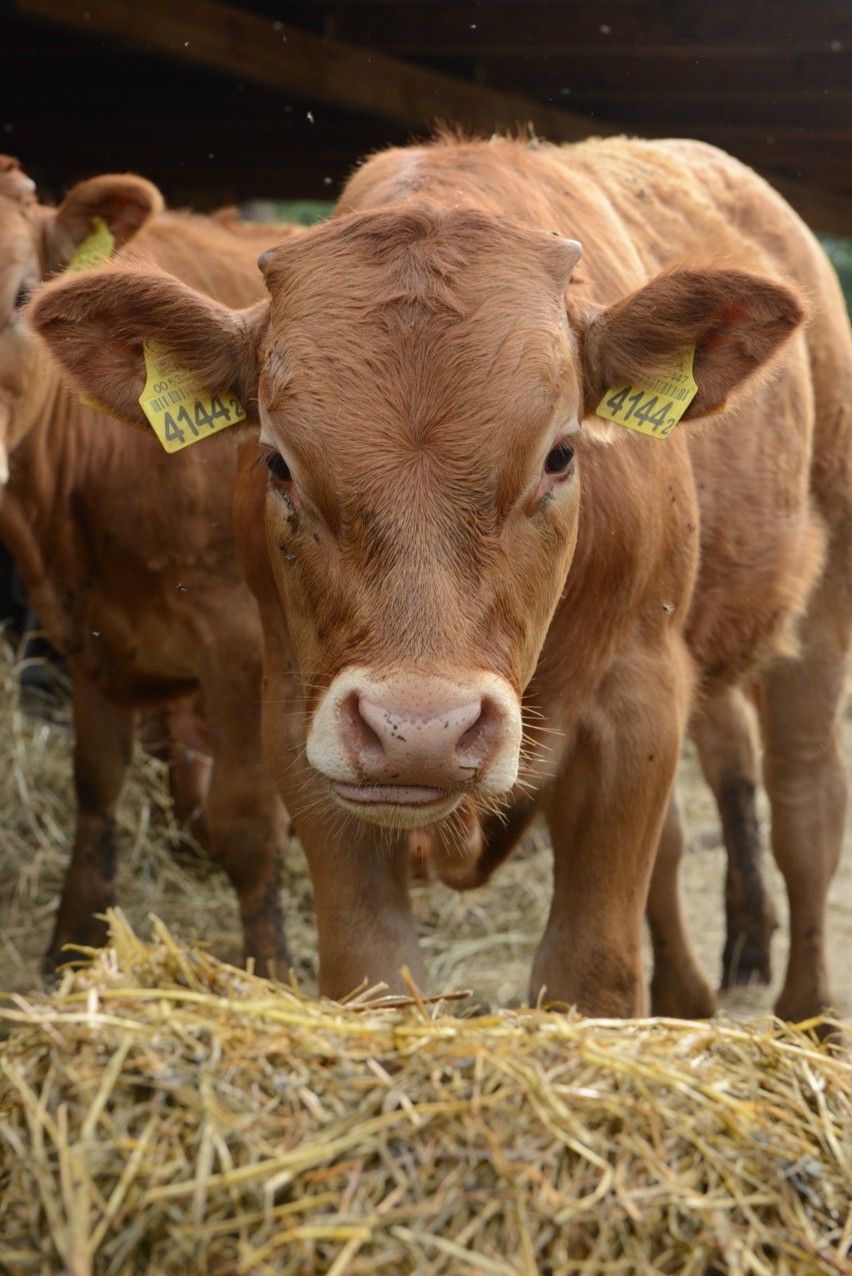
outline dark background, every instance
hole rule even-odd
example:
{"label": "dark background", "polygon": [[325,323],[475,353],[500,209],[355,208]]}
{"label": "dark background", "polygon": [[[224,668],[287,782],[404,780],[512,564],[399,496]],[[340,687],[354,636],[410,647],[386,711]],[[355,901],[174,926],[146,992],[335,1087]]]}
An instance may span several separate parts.
{"label": "dark background", "polygon": [[697,137],[725,147],[768,177],[824,239],[852,301],[852,161],[852,0],[368,0],[228,0],[0,0],[0,150],[16,156],[37,183],[42,200],[57,200],[74,181],[103,171],[136,170],[159,184],[170,204],[204,210],[236,203],[260,216],[312,218],[325,213],[354,165],[373,149],[427,136],[439,121],[482,133],[531,126],[540,137],[559,142],[607,132]]}
{"label": "dark background", "polygon": [[817,230],[852,236],[852,3],[848,0],[471,0],[373,0],[369,3],[248,0],[0,0],[0,148],[19,157],[46,196],[56,197],[75,180],[102,170],[133,169],[158,182],[171,203],[204,209],[253,197],[333,199],[354,164],[371,149],[427,135],[437,119],[485,132],[531,123],[542,138],[569,140],[599,132],[694,136],[723,146],[772,179]]}

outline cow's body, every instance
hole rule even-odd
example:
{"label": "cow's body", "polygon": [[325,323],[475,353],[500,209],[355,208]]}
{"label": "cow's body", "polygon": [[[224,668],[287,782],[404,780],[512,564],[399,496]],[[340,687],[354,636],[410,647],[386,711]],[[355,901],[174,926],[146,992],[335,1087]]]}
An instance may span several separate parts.
{"label": "cow's body", "polygon": [[[235,557],[231,511],[237,449],[227,435],[169,457],[153,437],[118,423],[82,403],[63,381],[41,342],[21,323],[7,324],[0,339],[0,395],[5,394],[10,477],[0,498],[0,533],[19,563],[31,600],[52,643],[65,657],[72,678],[78,818],[74,849],[47,963],[62,961],[62,945],[102,943],[104,924],[94,917],[112,903],[115,861],[114,810],[132,748],[135,710],[168,705],[186,717],[185,698],[199,693],[214,761],[210,785],[202,783],[195,827],[233,879],[240,899],[247,949],[261,967],[282,956],[277,858],[283,841],[282,811],[262,765],[258,707],[260,634],[256,606]],[[138,256],[237,306],[256,301],[262,284],[255,260],[261,245],[282,237],[272,228],[234,232],[204,217],[158,212],[156,191],[133,243]],[[20,172],[10,168],[10,188],[0,207],[0,266],[11,301],[16,288],[32,289],[46,273],[65,265],[75,243],[51,259],[52,228],[63,216],[22,197]],[[81,202],[92,184],[101,182],[106,209],[108,178],[79,186],[68,200]],[[88,213],[82,217],[79,238],[88,231]]]}
{"label": "cow's body", "polygon": [[[323,990],[341,995],[361,978],[396,981],[401,963],[421,969],[407,893],[406,829],[429,824],[438,861],[489,870],[539,809],[547,816],[554,848],[554,898],[529,991],[600,1014],[640,1011],[640,926],[658,839],[670,861],[681,833],[669,798],[684,729],[702,705],[736,711],[735,689],[759,679],[775,852],[790,888],[792,948],[780,1013],[806,1016],[829,999],[823,952],[825,894],[839,851],[846,786],[835,730],[850,623],[850,334],[837,284],[812,237],[773,191],[735,161],[699,143],[610,141],[563,148],[451,141],[378,155],[351,179],[334,222],[267,256],[270,309],[237,320],[176,291],[117,276],[107,312],[125,315],[124,342],[154,332],[202,371],[257,397],[271,478],[246,455],[237,490],[236,524],[248,577],[260,603],[265,643],[264,736],[273,774],[298,826],[316,885]],[[642,439],[594,415],[607,388],[640,379],[694,343],[697,398],[667,441]],[[104,391],[72,328],[98,301],[84,287],[45,296],[36,321],[85,387]],[[687,418],[717,413],[756,371],[747,395],[720,421],[696,432]],[[798,283],[814,304],[806,334],[790,338],[803,317],[797,294],[777,277]],[[675,969],[675,997],[690,998],[690,971]],[[769,377],[759,371],[789,341],[782,367]],[[527,741],[517,784],[514,780],[521,731]],[[129,394],[112,405],[130,412]]]}

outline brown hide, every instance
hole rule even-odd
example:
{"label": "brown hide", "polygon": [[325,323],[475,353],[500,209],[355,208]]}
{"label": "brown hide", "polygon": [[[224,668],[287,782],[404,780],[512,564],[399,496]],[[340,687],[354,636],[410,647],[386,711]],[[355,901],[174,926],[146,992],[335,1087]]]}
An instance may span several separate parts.
{"label": "brown hide", "polygon": [[[430,824],[437,857],[494,866],[538,810],[548,819],[554,850],[554,899],[529,991],[603,1015],[641,1011],[640,928],[656,846],[664,863],[676,862],[681,831],[669,793],[689,716],[706,716],[707,736],[740,728],[739,685],[759,681],[767,789],[773,806],[773,847],[791,892],[791,957],[778,1011],[799,1018],[829,999],[823,940],[825,894],[838,854],[846,789],[835,729],[850,622],[849,330],[837,284],[811,235],[769,187],[732,159],[698,143],[612,140],[562,148],[449,140],[375,156],[348,184],[336,219],[262,258],[271,303],[238,315],[145,271],[113,271],[99,293],[83,279],[47,289],[34,307],[35,322],[82,386],[130,415],[143,377],[134,348],[152,333],[200,371],[258,398],[265,468],[244,455],[234,512],[246,572],[260,603],[265,645],[264,736],[272,771],[297,823],[315,878],[323,990],[341,995],[362,977],[397,982],[401,963],[421,969],[408,898],[404,830]],[[604,422],[592,411],[607,388],[659,371],[694,344],[697,397],[671,438],[650,440]],[[98,369],[85,347],[89,331],[116,333],[113,369]],[[671,977],[682,1006],[699,986],[681,942]],[[658,952],[674,941],[665,916],[678,905],[653,888]],[[744,731],[742,771],[753,757]],[[804,294],[813,312],[803,333]]]}
{"label": "brown hide", "polygon": [[[93,917],[112,902],[115,851],[113,813],[132,744],[135,709],[168,704],[170,722],[195,725],[185,697],[199,692],[214,762],[209,789],[179,745],[193,742],[184,725],[179,728],[177,772],[193,826],[231,876],[239,897],[247,950],[262,966],[283,959],[277,861],[282,839],[282,813],[261,759],[258,699],[261,643],[257,610],[236,558],[230,513],[238,445],[225,432],[200,451],[196,446],[169,457],[153,436],[132,430],[80,403],[77,393],[63,383],[44,346],[19,314],[22,302],[49,273],[64,270],[97,214],[108,222],[123,261],[131,238],[134,259],[173,272],[195,288],[239,307],[257,300],[263,291],[256,253],[290,233],[289,228],[237,227],[186,214],[164,212],[157,188],[134,176],[99,177],[75,186],[57,210],[40,206],[16,164],[0,170],[0,295],[5,309],[0,337],[0,400],[9,406],[10,478],[0,498],[0,533],[19,563],[31,600],[50,639],[67,660],[72,675],[75,728],[75,779],[79,812],[75,845],[47,965],[62,961],[62,945],[100,943],[104,925]],[[105,332],[94,354],[103,359],[111,338]]]}

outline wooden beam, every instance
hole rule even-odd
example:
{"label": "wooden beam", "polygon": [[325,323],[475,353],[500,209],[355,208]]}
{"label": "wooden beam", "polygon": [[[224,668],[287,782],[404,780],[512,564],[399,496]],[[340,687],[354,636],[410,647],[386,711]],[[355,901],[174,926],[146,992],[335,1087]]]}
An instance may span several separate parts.
{"label": "wooden beam", "polygon": [[316,110],[325,104],[352,109],[414,129],[429,130],[441,119],[486,133],[531,124],[540,135],[559,141],[616,131],[578,114],[560,110],[518,95],[502,93],[363,49],[359,49],[211,0],[86,0],[85,7],[62,0],[14,0],[17,12],[103,37],[105,33],[138,48],[156,50],[180,62],[201,64],[238,79],[254,81],[298,97]]}
{"label": "wooden beam", "polygon": [[[763,57],[746,48],[722,55],[710,48],[698,46],[685,50],[676,46],[651,50],[614,45],[603,51],[576,47],[558,55],[523,49],[502,57],[485,48],[475,63],[479,83],[504,85],[509,92],[521,84],[535,85],[536,96],[562,102],[562,93],[589,95],[594,92],[663,93],[667,90],[691,90],[696,97],[729,88],[734,92],[749,91],[773,99],[804,85],[822,92],[829,102],[835,93],[845,94],[852,83],[852,40],[838,53],[830,53],[827,44],[823,52],[788,52],[785,56]],[[458,74],[463,73],[465,64],[456,61],[451,68]],[[838,118],[842,118],[842,103],[837,108]]]}
{"label": "wooden beam", "polygon": [[662,5],[659,0],[641,0],[603,5],[597,0],[526,0],[522,3],[490,3],[477,0],[370,0],[355,4],[331,0],[323,6],[328,34],[360,46],[369,46],[403,57],[481,56],[486,51],[512,55],[545,52],[552,58],[580,52],[594,56],[613,48],[641,50],[683,48],[686,57],[711,47],[734,56],[742,48],[772,50],[785,57],[805,49],[830,53],[833,42],[848,46],[852,38],[852,13],[847,0],[822,0],[808,5],[801,0],[713,0],[682,0]]}

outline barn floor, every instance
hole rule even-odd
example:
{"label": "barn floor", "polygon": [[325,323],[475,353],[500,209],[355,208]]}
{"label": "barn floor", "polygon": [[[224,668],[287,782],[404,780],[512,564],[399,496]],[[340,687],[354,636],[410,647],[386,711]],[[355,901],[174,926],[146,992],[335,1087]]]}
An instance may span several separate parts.
{"label": "barn floor", "polygon": [[[38,962],[48,940],[71,829],[70,734],[64,710],[21,711],[9,649],[0,658],[0,714],[14,725],[0,748],[0,991],[25,993],[41,987]],[[471,988],[479,1005],[518,1005],[525,995],[526,979],[549,903],[549,851],[542,836],[533,836],[483,890],[458,896],[438,883],[415,883],[414,896],[433,992]],[[155,913],[183,940],[203,943],[220,959],[238,962],[240,942],[236,905],[221,872],[186,853],[170,815],[162,768],[139,751],[119,812],[124,846],[118,886],[119,903],[139,935],[149,934],[148,914]],[[717,979],[723,938],[722,889],[725,865],[715,805],[701,778],[690,748],[682,761],[681,790],[692,843],[683,865],[683,886],[690,929],[698,954],[712,978]],[[852,1020],[852,824],[850,820],[843,861],[832,885],[829,917],[830,963],[838,1013]],[[310,882],[299,846],[295,841],[287,851],[285,904],[289,943],[296,959],[298,983],[306,993],[316,990],[315,944]],[[782,923],[773,943],[774,986],[739,990],[721,998],[721,1010],[741,1018],[770,1010],[787,956],[784,896],[779,877],[771,868]],[[845,721],[847,755],[852,757],[852,714]]]}

